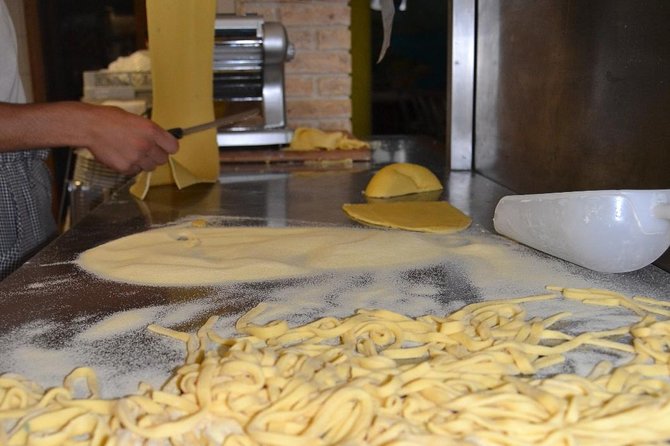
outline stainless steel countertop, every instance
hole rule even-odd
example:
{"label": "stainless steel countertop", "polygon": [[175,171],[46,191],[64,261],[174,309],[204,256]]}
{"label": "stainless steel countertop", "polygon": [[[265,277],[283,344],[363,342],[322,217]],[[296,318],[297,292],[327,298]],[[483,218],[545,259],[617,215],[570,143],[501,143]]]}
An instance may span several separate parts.
{"label": "stainless steel countertop", "polygon": [[[506,270],[506,264],[475,259],[467,268],[454,263],[428,271],[409,271],[405,276],[408,283],[433,289],[430,299],[402,284],[381,284],[375,292],[397,295],[392,303],[406,302],[409,313],[450,309],[468,302],[497,297],[497,291],[512,296],[543,293],[543,285],[590,286],[670,300],[670,274],[654,266],[626,274],[598,274],[539,253],[493,234],[492,221],[493,209],[500,198],[512,192],[481,176],[467,172],[445,172],[445,153],[441,146],[425,138],[392,137],[373,141],[373,162],[348,165],[311,166],[301,165],[223,166],[219,184],[196,185],[180,191],[171,186],[153,188],[145,201],[134,200],[125,187],[71,228],[0,284],[0,352],[0,372],[19,372],[50,385],[57,384],[67,370],[85,361],[98,369],[110,395],[131,391],[135,377],[159,383],[181,359],[181,348],[168,340],[157,340],[144,332],[144,326],[107,340],[81,337],[88,327],[111,316],[141,310],[147,319],[166,324],[169,318],[177,329],[193,330],[214,313],[234,318],[266,298],[292,306],[291,293],[300,294],[308,284],[304,281],[274,281],[207,287],[151,287],[109,282],[94,278],[73,264],[78,254],[99,244],[153,227],[197,216],[231,218],[242,224],[281,226],[296,224],[356,226],[340,209],[344,202],[364,202],[361,192],[376,170],[388,162],[415,162],[431,168],[446,184],[443,198],[473,217],[474,225],[458,237],[463,242],[508,252],[516,265],[533,266],[530,272]],[[341,314],[353,311],[356,300],[337,300],[344,293],[336,283],[348,282],[347,295],[354,293],[359,282],[364,289],[372,279],[363,276],[331,279],[330,285],[319,288],[310,283],[312,293],[324,291],[322,308],[301,309],[302,301],[296,301],[292,314],[309,320],[332,308]],[[57,352],[60,357],[49,363],[49,352]],[[124,371],[115,374],[114,367],[121,367]]]}

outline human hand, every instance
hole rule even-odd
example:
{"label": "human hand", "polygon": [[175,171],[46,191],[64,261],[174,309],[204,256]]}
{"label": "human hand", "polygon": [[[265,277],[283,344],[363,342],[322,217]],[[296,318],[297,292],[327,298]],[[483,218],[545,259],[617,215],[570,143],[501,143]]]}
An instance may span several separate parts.
{"label": "human hand", "polygon": [[126,174],[136,174],[143,170],[150,171],[167,162],[169,155],[176,153],[179,145],[177,139],[149,119],[125,111],[116,107],[96,105],[79,102],[64,101],[51,103],[31,104],[10,104],[0,102],[0,152],[48,147],[83,147],[89,149],[96,159],[110,168]]}
{"label": "human hand", "polygon": [[110,168],[125,174],[133,175],[143,171],[152,171],[158,166],[167,162],[169,155],[176,153],[178,149],[178,140],[155,123],[148,119],[125,111],[117,107],[83,104],[81,112],[86,114],[84,119],[90,123],[86,132],[86,140],[82,146],[87,148],[97,160]]}

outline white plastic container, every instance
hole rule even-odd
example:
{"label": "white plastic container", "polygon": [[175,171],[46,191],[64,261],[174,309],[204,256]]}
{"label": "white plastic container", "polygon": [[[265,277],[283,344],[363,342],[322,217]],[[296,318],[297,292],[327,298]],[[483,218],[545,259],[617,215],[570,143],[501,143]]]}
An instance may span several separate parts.
{"label": "white plastic container", "polygon": [[554,256],[596,271],[605,272],[625,272],[637,270],[650,264],[663,254],[670,246],[670,190],[606,190],[527,195],[504,196],[497,205],[494,216],[494,227],[497,232],[519,242]]}

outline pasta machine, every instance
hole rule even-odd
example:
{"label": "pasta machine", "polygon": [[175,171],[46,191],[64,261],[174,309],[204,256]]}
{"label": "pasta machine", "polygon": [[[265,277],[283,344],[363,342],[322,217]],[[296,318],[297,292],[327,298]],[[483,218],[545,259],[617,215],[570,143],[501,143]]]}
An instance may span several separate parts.
{"label": "pasta machine", "polygon": [[219,131],[217,135],[218,145],[223,148],[228,147],[282,145],[290,142],[293,133],[286,127],[286,114],[284,88],[284,64],[294,57],[294,47],[288,40],[285,28],[279,22],[266,22],[260,16],[252,15],[239,16],[235,15],[221,14],[216,17],[215,28],[214,59],[213,63],[215,112],[220,117],[253,108],[260,108],[261,118],[257,121],[247,121],[231,128]]}

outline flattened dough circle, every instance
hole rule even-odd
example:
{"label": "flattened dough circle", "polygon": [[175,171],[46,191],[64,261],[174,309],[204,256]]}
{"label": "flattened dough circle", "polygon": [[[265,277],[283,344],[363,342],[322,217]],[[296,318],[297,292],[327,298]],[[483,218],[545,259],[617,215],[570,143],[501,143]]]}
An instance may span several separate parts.
{"label": "flattened dough circle", "polygon": [[452,233],[466,229],[471,223],[471,218],[447,202],[441,201],[434,202],[410,201],[406,202],[371,203],[363,204],[343,204],[343,211],[352,219],[364,224],[379,227],[403,229],[413,231],[441,233]]}
{"label": "flattened dough circle", "polygon": [[340,270],[360,270],[430,263],[443,255],[443,248],[418,234],[364,229],[329,227],[289,227],[279,228],[257,227],[210,227],[170,226],[127,236],[96,247],[82,253],[76,262],[83,269],[105,279],[129,283],[163,286],[186,286],[209,285],[239,281],[260,281],[305,276]]}
{"label": "flattened dough circle", "polygon": [[420,165],[411,163],[395,163],[386,166],[379,170],[372,178],[369,182],[364,192],[367,197],[377,198],[393,197],[444,189],[441,182],[430,170]]}

